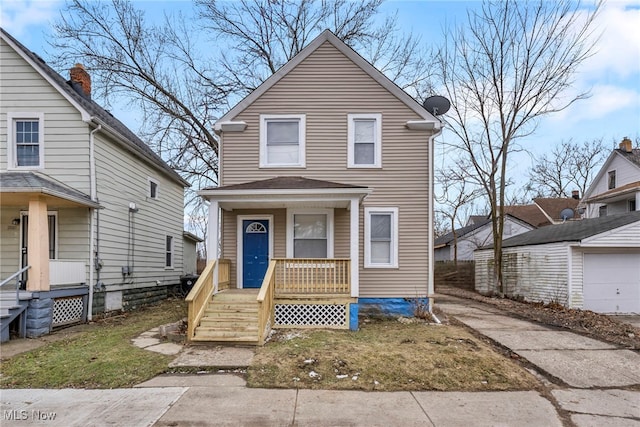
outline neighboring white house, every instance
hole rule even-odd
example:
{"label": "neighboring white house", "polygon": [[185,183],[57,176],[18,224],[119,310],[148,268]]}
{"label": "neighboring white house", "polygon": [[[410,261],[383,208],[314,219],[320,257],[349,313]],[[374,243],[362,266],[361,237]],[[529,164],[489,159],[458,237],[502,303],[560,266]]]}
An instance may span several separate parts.
{"label": "neighboring white house", "polygon": [[[457,242],[457,260],[474,260],[474,251],[479,248],[493,243],[492,236],[492,222],[490,218],[484,218],[482,221],[475,217],[471,224],[455,230],[455,237],[453,231],[436,239],[434,243],[434,257],[435,261],[451,261],[456,259],[456,244]],[[535,227],[521,220],[510,215],[506,215],[505,218],[503,235],[505,239],[534,229]]]}
{"label": "neighboring white house", "polygon": [[5,325],[13,320],[20,321],[16,314],[29,299],[40,302],[29,305],[46,307],[47,313],[35,309],[27,315],[26,328],[34,335],[58,325],[110,310],[131,309],[167,294],[167,287],[179,284],[183,269],[183,210],[184,188],[189,185],[129,129],[91,99],[91,83],[89,75],[79,63],[71,69],[69,81],[62,77],[37,56],[5,31],[0,30],[0,219],[2,226],[0,230],[0,281],[15,275],[26,288],[22,301],[14,301],[15,309],[3,308],[3,339],[8,336]]}
{"label": "neighboring white house", "polygon": [[581,203],[585,206],[585,218],[591,218],[640,210],[640,148],[632,148],[632,141],[626,137],[620,144],[618,149],[614,149],[604,164],[591,185],[585,193]]}
{"label": "neighboring white house", "polygon": [[[506,294],[512,296],[521,296],[530,301],[558,302],[570,308],[586,309],[604,313],[640,313],[640,211],[629,213],[575,221],[540,228],[503,241],[503,273]],[[493,285],[493,248],[488,247],[475,251],[476,271],[475,284],[477,292],[488,293],[497,291]]]}

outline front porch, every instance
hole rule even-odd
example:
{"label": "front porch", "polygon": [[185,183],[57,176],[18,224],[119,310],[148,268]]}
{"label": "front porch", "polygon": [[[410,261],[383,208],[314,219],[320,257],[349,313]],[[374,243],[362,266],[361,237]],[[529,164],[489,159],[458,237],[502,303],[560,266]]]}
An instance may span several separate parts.
{"label": "front porch", "polygon": [[263,345],[273,328],[303,327],[320,327],[342,329],[349,329],[354,318],[357,326],[357,305],[351,305],[358,300],[351,296],[350,259],[304,259],[278,258],[270,261],[260,289],[229,288],[231,264],[228,260],[211,261],[186,299],[188,306],[188,325],[187,338],[191,341],[229,342],[246,344]]}

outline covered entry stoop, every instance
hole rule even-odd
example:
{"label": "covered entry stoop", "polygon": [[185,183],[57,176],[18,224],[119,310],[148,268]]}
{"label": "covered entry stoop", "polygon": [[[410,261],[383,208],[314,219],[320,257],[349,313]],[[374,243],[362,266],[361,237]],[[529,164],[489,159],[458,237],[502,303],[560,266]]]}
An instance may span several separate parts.
{"label": "covered entry stoop", "polygon": [[214,295],[210,301],[199,324],[195,329],[195,334],[192,341],[220,342],[259,345],[258,323],[258,307],[257,298],[259,289],[226,289]]}

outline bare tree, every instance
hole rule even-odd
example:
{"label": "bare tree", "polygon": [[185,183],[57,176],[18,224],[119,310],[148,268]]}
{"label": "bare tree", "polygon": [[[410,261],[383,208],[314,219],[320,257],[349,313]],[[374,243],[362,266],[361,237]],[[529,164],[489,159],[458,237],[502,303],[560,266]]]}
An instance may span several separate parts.
{"label": "bare tree", "polygon": [[502,262],[502,241],[504,222],[505,188],[508,181],[507,171],[509,155],[517,146],[518,139],[534,133],[539,118],[562,110],[577,101],[588,97],[586,93],[568,94],[578,68],[593,52],[592,27],[599,5],[588,11],[580,9],[580,4],[571,0],[548,1],[544,0],[522,2],[513,0],[496,1],[486,0],[478,11],[469,11],[467,24],[449,31],[445,45],[436,56],[441,84],[453,107],[446,117],[448,126],[454,136],[456,146],[462,148],[470,159],[478,185],[482,187],[491,209],[490,215],[492,220],[495,282],[499,293],[503,295]]}
{"label": "bare tree", "polygon": [[430,62],[419,37],[412,34],[401,34],[395,14],[387,17],[379,25],[376,21],[383,0],[271,0],[245,0],[229,2],[222,2],[211,0],[196,0],[204,26],[220,41],[233,48],[225,51],[222,60],[222,67],[241,95],[249,93],[298,53],[314,38],[325,29],[330,29],[343,41],[360,53],[377,68],[404,89],[419,97],[423,96],[428,87]]}
{"label": "bare tree", "polygon": [[440,189],[441,193],[435,197],[436,201],[439,205],[437,209],[438,214],[447,219],[451,228],[453,235],[454,263],[457,267],[458,251],[458,244],[456,230],[456,223],[463,225],[459,215],[462,209],[468,206],[477,199],[482,196],[482,190],[467,173],[472,170],[464,159],[457,159],[452,166],[439,171],[436,176],[436,185]]}
{"label": "bare tree", "polygon": [[[93,75],[95,95],[108,103],[124,101],[141,114],[144,125],[141,131],[156,152],[197,189],[218,184],[218,141],[212,130],[214,121],[241,97],[256,87],[296,54],[317,35],[327,27],[404,88],[421,97],[429,80],[428,65],[418,37],[401,34],[394,15],[379,24],[376,20],[382,0],[295,0],[245,0],[234,2],[199,0],[195,3],[199,18],[178,14],[166,15],[161,23],[148,22],[144,13],[127,0],[100,2],[89,0],[69,0],[54,28],[55,34],[50,41],[54,51],[53,64],[59,69],[67,69],[72,62],[82,62]],[[188,210],[198,209],[201,201],[192,190],[187,196]]]}
{"label": "bare tree", "polygon": [[564,141],[554,147],[552,151],[537,158],[534,166],[529,170],[529,186],[539,197],[570,197],[573,190],[578,190],[580,195],[583,195],[609,152],[602,139],[595,139],[591,141],[576,142],[572,140]]}

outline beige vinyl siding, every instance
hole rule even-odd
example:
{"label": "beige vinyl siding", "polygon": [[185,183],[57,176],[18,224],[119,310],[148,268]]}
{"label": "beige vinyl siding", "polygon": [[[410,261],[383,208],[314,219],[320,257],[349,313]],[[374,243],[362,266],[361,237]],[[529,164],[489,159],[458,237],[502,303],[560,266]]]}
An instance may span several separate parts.
{"label": "beige vinyl siding", "polygon": [[45,166],[44,173],[86,194],[90,193],[89,168],[89,126],[81,120],[81,114],[54,88],[6,43],[3,40],[0,44],[1,67],[0,78],[0,170],[4,171],[8,168],[7,149],[7,112],[18,112],[44,113],[44,146]]}
{"label": "beige vinyl siding", "polygon": [[[297,176],[363,186],[373,189],[360,208],[360,297],[413,297],[426,294],[428,270],[428,145],[429,133],[405,129],[406,120],[417,120],[421,118],[331,45],[325,43],[233,120],[244,120],[248,125],[244,133],[225,133],[222,146],[223,172],[221,184],[228,185],[280,176]],[[306,114],[306,168],[259,168],[259,114]],[[399,207],[399,269],[363,268],[364,220],[365,207]],[[347,168],[347,117],[349,113],[382,113],[382,169]],[[336,240],[340,242],[334,255],[339,255],[347,243],[344,233],[348,231],[348,218],[342,218],[347,223],[340,223],[340,237],[336,226]],[[348,249],[343,254],[348,257]]]}
{"label": "beige vinyl siding", "polygon": [[[98,198],[103,208],[99,211],[100,256],[104,263],[100,278],[107,286],[112,285],[138,286],[153,285],[158,281],[162,284],[178,283],[182,272],[183,212],[183,187],[163,175],[155,168],[133,157],[100,131],[96,136],[96,171],[98,182],[97,188]],[[165,235],[173,236],[174,247],[174,269],[165,269]],[[154,178],[159,184],[159,195],[157,200],[148,197],[148,177]],[[133,274],[123,278],[122,271],[123,266],[133,267]],[[128,205],[133,202],[139,211],[130,215]],[[132,232],[130,232],[130,218],[132,218]],[[134,236],[131,242],[130,233]]]}

